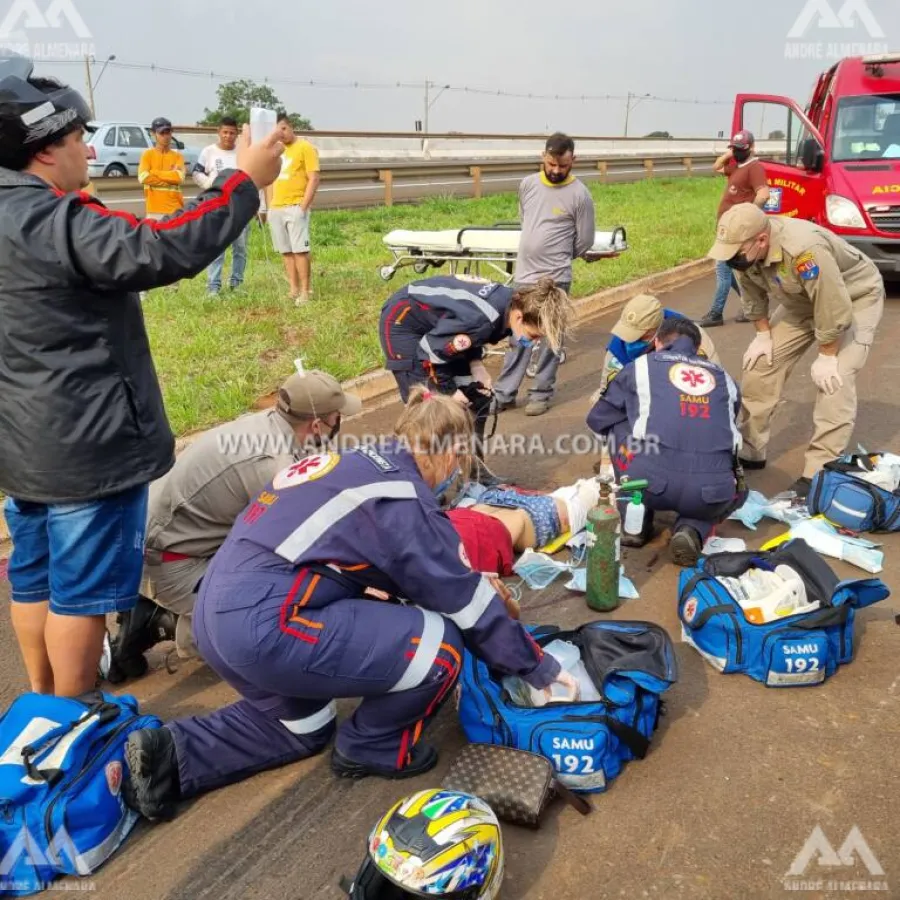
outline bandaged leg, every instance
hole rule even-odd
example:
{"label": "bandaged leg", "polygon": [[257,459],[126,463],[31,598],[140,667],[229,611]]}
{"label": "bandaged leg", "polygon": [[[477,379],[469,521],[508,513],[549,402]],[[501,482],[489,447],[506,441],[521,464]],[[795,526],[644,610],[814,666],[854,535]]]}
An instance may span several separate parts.
{"label": "bandaged leg", "polygon": [[581,479],[573,485],[561,488],[549,495],[552,499],[562,501],[565,505],[568,522],[568,528],[563,527],[563,531],[568,530],[574,535],[582,531],[586,526],[588,512],[599,502],[600,484],[598,479]]}

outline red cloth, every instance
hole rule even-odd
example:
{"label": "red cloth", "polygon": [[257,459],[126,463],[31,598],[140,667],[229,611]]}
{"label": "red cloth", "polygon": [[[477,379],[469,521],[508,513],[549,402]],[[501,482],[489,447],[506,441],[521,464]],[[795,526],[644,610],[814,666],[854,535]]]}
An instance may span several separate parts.
{"label": "red cloth", "polygon": [[513,575],[514,551],[510,534],[501,522],[486,514],[465,508],[449,510],[448,515],[461,539],[473,569],[482,573],[495,574],[505,577]]}

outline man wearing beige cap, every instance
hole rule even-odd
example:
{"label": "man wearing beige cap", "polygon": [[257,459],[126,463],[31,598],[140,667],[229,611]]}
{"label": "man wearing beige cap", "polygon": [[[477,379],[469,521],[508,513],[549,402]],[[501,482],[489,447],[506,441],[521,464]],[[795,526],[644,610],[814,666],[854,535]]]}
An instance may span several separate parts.
{"label": "man wearing beige cap", "polygon": [[[654,336],[664,320],[676,318],[687,318],[679,312],[665,308],[655,296],[644,294],[635,297],[625,305],[619,319],[612,329],[612,337],[608,345],[602,373],[601,386],[591,399],[593,404],[603,394],[611,381],[622,368],[639,357],[652,351]],[[714,345],[708,334],[700,327],[701,341],[699,355],[707,358],[716,365],[721,365]]]}
{"label": "man wearing beige cap", "polygon": [[[854,429],[857,407],[856,378],[866,363],[884,307],[885,293],[883,278],[871,260],[847,242],[826,229],[805,220],[768,215],[753,204],[739,204],[724,214],[720,221],[716,241],[708,255],[742,273],[744,314],[755,324],[756,335],[743,359],[741,430],[743,437],[743,467],[758,470],[765,466],[773,412],[780,399],[785,380],[799,360],[813,344],[818,350],[810,373],[818,390],[813,418],[813,436],[806,453],[803,475],[792,486],[799,496],[807,496],[812,476],[826,463],[844,454]],[[770,317],[770,301],[780,304]]]}
{"label": "man wearing beige cap", "polygon": [[243,416],[204,433],[179,456],[170,472],[150,486],[142,597],[135,611],[121,622],[120,634],[113,646],[113,661],[123,674],[137,676],[147,669],[142,653],[159,640],[159,607],[178,617],[175,635],[177,654],[186,659],[196,654],[191,633],[191,618],[198,585],[210,561],[240,515],[255,517],[264,515],[270,500],[264,489],[279,471],[337,437],[343,416],[355,415],[363,407],[358,397],[344,393],[339,382],[327,373],[312,370],[289,377],[279,390],[274,408]]}

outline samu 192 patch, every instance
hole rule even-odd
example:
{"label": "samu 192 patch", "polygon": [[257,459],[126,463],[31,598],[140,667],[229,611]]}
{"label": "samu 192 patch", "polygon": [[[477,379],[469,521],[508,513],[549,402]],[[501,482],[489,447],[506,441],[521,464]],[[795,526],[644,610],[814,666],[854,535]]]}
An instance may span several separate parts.
{"label": "samu 192 patch", "polygon": [[472,347],[472,340],[467,334],[458,334],[447,344],[446,351],[448,355],[465,352]]}
{"label": "samu 192 patch", "polygon": [[820,275],[820,270],[812,252],[805,252],[795,259],[795,270],[801,279],[807,281],[815,280]]}

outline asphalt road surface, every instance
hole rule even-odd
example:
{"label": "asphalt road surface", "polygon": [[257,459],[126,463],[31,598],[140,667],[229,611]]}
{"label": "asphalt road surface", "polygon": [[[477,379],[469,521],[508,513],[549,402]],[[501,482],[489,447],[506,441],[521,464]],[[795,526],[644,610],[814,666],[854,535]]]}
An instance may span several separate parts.
{"label": "asphalt road surface", "polygon": [[[786,874],[817,825],[837,851],[856,825],[885,874],[876,876],[860,861],[830,869],[811,860],[805,880],[824,884],[806,897],[848,896],[823,889],[827,880],[888,883],[887,896],[900,897],[900,768],[900,629],[893,619],[900,607],[897,596],[857,614],[855,661],[821,687],[772,690],[739,675],[721,676],[681,641],[676,612],[677,569],[669,562],[662,532],[649,548],[626,552],[624,568],[640,590],[640,599],[623,603],[613,618],[651,620],[667,628],[677,648],[681,680],[667,693],[667,710],[646,760],[630,763],[606,794],[593,796],[594,814],[584,818],[563,804],[554,804],[538,832],[503,826],[507,872],[501,897],[506,900],[553,900],[591,898],[784,898]],[[137,900],[339,899],[338,877],[354,873],[362,858],[368,830],[387,807],[406,793],[437,785],[464,740],[452,706],[446,706],[426,736],[442,751],[438,770],[407,782],[339,782],[330,775],[327,754],[247,781],[186,804],[175,822],[139,826],[121,852],[91,880],[96,896]],[[559,393],[551,412],[538,419],[514,410],[501,417],[501,433],[581,434],[614,313],[582,328],[560,373]],[[855,439],[871,449],[900,449],[898,398],[900,307],[895,291],[859,385],[860,405]],[[234,700],[234,694],[202,663],[185,664],[172,676],[163,667],[165,645],[152,653],[153,673],[124,687],[163,719],[200,714]],[[808,374],[812,354],[796,368],[777,413],[768,470],[750,475],[751,486],[771,495],[788,487],[799,473],[816,391]],[[492,460],[496,470],[532,488],[552,489],[591,472],[592,457],[521,456]],[[544,592],[525,592],[522,617],[528,622],[572,626],[599,618],[559,580]],[[4,706],[26,686],[6,612],[0,619],[0,698]],[[725,364],[736,374],[752,327],[731,322],[712,333]],[[664,297],[667,304],[699,317],[714,291],[708,279]],[[385,433],[400,411],[396,404],[346,423],[352,433]],[[766,519],[754,533],[731,521],[719,533],[744,539],[754,549],[784,529]],[[900,584],[900,537],[886,536],[884,580],[892,587]],[[840,576],[866,577],[860,570],[833,561]]]}

